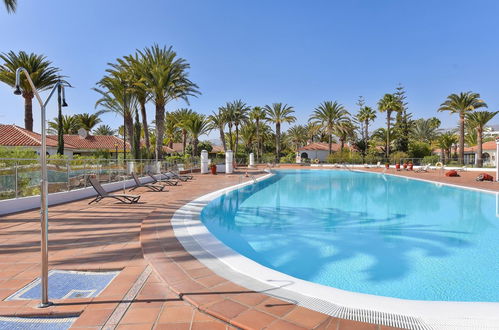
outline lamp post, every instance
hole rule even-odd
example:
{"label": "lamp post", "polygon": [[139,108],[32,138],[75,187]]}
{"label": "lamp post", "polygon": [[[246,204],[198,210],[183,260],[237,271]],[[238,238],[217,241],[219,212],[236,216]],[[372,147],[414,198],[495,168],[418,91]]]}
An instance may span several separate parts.
{"label": "lamp post", "polygon": [[55,84],[45,102],[43,102],[28,72],[25,68],[19,67],[16,71],[16,78],[14,94],[17,95],[23,95],[20,86],[20,79],[21,73],[24,73],[29,84],[41,108],[41,151],[40,155],[41,169],[41,182],[40,180],[41,192],[40,196],[41,198],[41,255],[41,289],[42,287],[40,308],[48,307],[52,304],[48,299],[48,181],[46,157],[47,150],[46,139],[46,106],[56,90],[60,89],[61,87],[63,98],[62,104],[67,106],[64,95],[64,84],[61,80]]}

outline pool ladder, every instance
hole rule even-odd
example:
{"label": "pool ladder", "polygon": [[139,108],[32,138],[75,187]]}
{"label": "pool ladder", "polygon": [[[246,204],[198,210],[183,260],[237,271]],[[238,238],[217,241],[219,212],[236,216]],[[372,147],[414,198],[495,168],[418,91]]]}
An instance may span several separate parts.
{"label": "pool ladder", "polygon": [[[253,180],[253,184],[257,183],[257,180],[255,176],[253,175],[249,175],[248,177]],[[244,182],[242,181],[245,179],[242,179],[246,176],[241,175],[239,179],[239,182],[240,184]]]}

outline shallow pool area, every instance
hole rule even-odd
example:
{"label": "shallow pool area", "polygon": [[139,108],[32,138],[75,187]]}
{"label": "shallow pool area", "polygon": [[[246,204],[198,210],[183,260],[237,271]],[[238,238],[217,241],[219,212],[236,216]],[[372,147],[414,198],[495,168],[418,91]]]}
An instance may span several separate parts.
{"label": "shallow pool area", "polygon": [[348,291],[398,298],[418,300],[499,302],[499,220],[496,216],[496,195],[488,193],[373,173],[332,170],[327,171],[285,170],[263,181],[228,192],[213,200],[201,212],[201,221],[215,237],[237,252],[267,267],[300,279]]}

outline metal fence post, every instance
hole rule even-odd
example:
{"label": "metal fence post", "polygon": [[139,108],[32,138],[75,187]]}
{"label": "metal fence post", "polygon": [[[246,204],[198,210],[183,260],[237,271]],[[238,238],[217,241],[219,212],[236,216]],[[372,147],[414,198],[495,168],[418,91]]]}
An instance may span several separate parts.
{"label": "metal fence post", "polygon": [[17,160],[14,164],[15,172],[15,198],[18,198],[18,164]]}

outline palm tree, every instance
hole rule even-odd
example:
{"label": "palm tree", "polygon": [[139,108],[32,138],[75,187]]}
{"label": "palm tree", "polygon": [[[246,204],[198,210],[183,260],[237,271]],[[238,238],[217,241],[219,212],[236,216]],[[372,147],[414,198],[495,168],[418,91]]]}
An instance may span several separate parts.
{"label": "palm tree", "polygon": [[438,136],[439,130],[437,123],[434,118],[427,119],[421,118],[413,122],[411,136],[414,140],[421,141],[431,144]]}
{"label": "palm tree", "polygon": [[[225,106],[220,107],[219,110],[222,113],[226,123],[228,127],[228,131],[229,147],[230,150],[234,150],[234,141],[232,133],[232,129],[234,124],[234,116],[235,118],[234,108],[230,102],[227,102]],[[237,140],[236,143],[237,145]]]}
{"label": "palm tree", "polygon": [[343,151],[345,142],[349,140],[355,140],[355,130],[356,128],[354,124],[348,119],[337,124],[334,129],[334,133],[338,138],[340,142],[340,150]]}
{"label": "palm tree", "polygon": [[85,113],[75,115],[76,118],[78,122],[79,128],[84,128],[87,132],[91,132],[94,127],[102,121],[99,117],[99,115],[103,112],[98,112],[93,114]]}
{"label": "palm tree", "polygon": [[286,104],[278,103],[273,103],[272,106],[266,105],[264,109],[266,113],[267,121],[275,124],[276,144],[276,159],[278,163],[280,161],[280,157],[281,123],[292,123],[296,121],[296,117],[292,115],[294,112],[293,107]]}
{"label": "palm tree", "polygon": [[483,132],[486,124],[496,116],[499,111],[492,112],[486,111],[477,111],[475,112],[471,112],[466,114],[466,121],[475,131],[476,129],[478,155],[477,156],[477,161],[476,163],[478,167],[483,167],[483,151],[482,147],[483,139]]}
{"label": "palm tree", "polygon": [[96,101],[95,107],[102,107],[99,113],[109,112],[113,112],[120,115],[124,118],[125,130],[129,143],[133,146],[133,117],[137,108],[137,98],[131,93],[129,76],[128,72],[121,69],[120,72],[109,68],[108,75],[104,76],[97,84],[100,88],[93,88],[93,90],[100,94],[101,98]]}
{"label": "palm tree", "polygon": [[4,3],[6,7],[8,13],[12,13],[16,11],[17,4],[17,0],[4,0]]}
{"label": "palm tree", "polygon": [[378,128],[380,129],[375,130],[372,135],[371,138],[384,144],[382,148],[385,152],[386,155],[386,150],[389,149],[387,143],[390,141],[388,137],[394,135],[393,128],[390,128],[391,132],[389,133],[388,134],[387,129],[383,128]]}
{"label": "palm tree", "polygon": [[187,134],[188,132],[186,128],[186,123],[190,120],[192,116],[196,114],[193,110],[186,108],[182,108],[180,109],[179,109],[174,112],[176,124],[182,131],[182,137],[183,153],[185,154],[186,147],[187,143]]}
{"label": "palm tree", "polygon": [[471,112],[479,108],[483,107],[487,108],[487,104],[482,100],[480,98],[480,94],[469,91],[464,93],[462,92],[459,94],[452,94],[448,96],[446,101],[442,103],[438,111],[450,111],[451,114],[458,113],[459,115],[459,160],[462,165],[464,165],[464,149],[465,127],[465,117],[466,113]]}
{"label": "palm tree", "polygon": [[93,133],[95,135],[99,135],[112,136],[116,134],[116,130],[114,130],[108,125],[101,125],[95,129]]}
{"label": "palm tree", "polygon": [[55,117],[53,121],[49,121],[48,124],[48,133],[51,134],[57,134],[59,130],[59,128],[61,128],[62,134],[77,134],[79,127],[78,119],[74,116],[70,115],[62,115],[62,122],[61,126],[59,123],[59,118]]}
{"label": "palm tree", "polygon": [[157,45],[153,45],[152,47],[137,51],[140,61],[144,64],[140,66],[140,74],[143,79],[142,84],[150,95],[155,105],[156,137],[156,149],[157,157],[161,159],[164,130],[164,125],[165,107],[170,101],[180,99],[184,101],[188,104],[188,97],[199,95],[198,86],[188,79],[188,70],[190,66],[183,58],[179,58],[172,48],[161,47]]}
{"label": "palm tree", "polygon": [[230,104],[233,109],[233,115],[232,119],[235,129],[236,138],[235,139],[236,143],[235,144],[235,148],[234,152],[236,156],[237,155],[239,140],[239,128],[241,124],[245,123],[248,119],[248,112],[250,108],[245,103],[240,100],[236,100]]}
{"label": "palm tree", "polygon": [[226,143],[224,129],[225,129],[226,121],[223,113],[220,107],[218,111],[218,112],[213,111],[211,115],[207,118],[210,122],[210,128],[211,130],[215,129],[219,129],[220,139],[221,141],[225,152],[226,148]]}
{"label": "palm tree", "polygon": [[377,118],[376,113],[374,109],[368,106],[364,106],[360,108],[359,113],[356,115],[356,119],[360,122],[358,123],[362,123],[363,132],[362,133],[363,137],[366,141],[369,140],[369,127],[370,123],[374,121]]}
{"label": "palm tree", "polygon": [[[13,88],[15,84],[16,70],[20,67],[24,67],[29,73],[35,87],[39,91],[43,91],[51,88],[63,77],[59,74],[60,69],[52,66],[52,62],[48,61],[44,55],[38,55],[33,53],[29,54],[23,51],[16,53],[12,51],[8,53],[1,53],[0,57],[4,62],[0,67],[0,80]],[[25,111],[24,118],[26,130],[33,131],[33,124],[32,101],[34,94],[30,85],[24,75],[21,75],[21,82],[22,94],[25,104]]]}
{"label": "palm tree", "polygon": [[166,112],[165,117],[165,143],[171,148],[173,148],[173,143],[174,143],[180,140],[181,132],[182,131],[179,127],[178,122],[178,116],[174,113],[172,113]]}
{"label": "palm tree", "polygon": [[241,139],[246,151],[249,153],[253,151],[255,146],[257,142],[256,129],[256,123],[252,122],[246,122],[241,126],[240,133]]}
{"label": "palm tree", "polygon": [[386,123],[387,127],[386,132],[386,136],[387,140],[385,154],[386,152],[386,158],[389,158],[390,152],[390,146],[391,124],[391,120],[392,120],[391,116],[394,111],[397,112],[401,111],[402,105],[399,99],[396,95],[392,94],[385,94],[382,99],[378,103],[378,110],[381,112],[386,112]]}
{"label": "palm tree", "polygon": [[332,136],[337,128],[337,126],[346,121],[349,120],[349,114],[347,110],[340,104],[336,101],[334,103],[331,101],[324,101],[314,110],[309,120],[313,123],[321,127],[321,129],[328,137],[329,154],[333,153],[332,152]]}
{"label": "palm tree", "polygon": [[448,161],[451,157],[451,152],[453,144],[454,145],[458,142],[458,138],[456,136],[454,132],[449,131],[440,135],[437,141],[438,145],[441,150],[441,157],[443,162],[444,162]]}
{"label": "palm tree", "polygon": [[256,136],[257,144],[256,155],[257,161],[258,163],[260,159],[262,154],[263,154],[262,147],[260,131],[260,126],[262,122],[266,120],[266,114],[262,107],[256,106],[250,111],[249,115],[249,119],[255,122],[256,128]]}
{"label": "palm tree", "polygon": [[198,156],[198,150],[199,136],[209,133],[210,127],[209,122],[206,118],[206,116],[199,114],[195,113],[186,121],[185,126],[189,133],[192,140],[193,150],[193,156]]}
{"label": "palm tree", "polygon": [[300,149],[299,148],[306,144],[307,138],[307,130],[305,126],[300,125],[296,125],[291,127],[287,130],[287,138],[289,143],[294,147],[294,151],[296,152]]}
{"label": "palm tree", "polygon": [[146,104],[150,99],[150,95],[144,83],[144,79],[141,75],[141,73],[147,70],[147,63],[142,60],[137,54],[126,56],[122,59],[118,59],[118,64],[130,73],[131,87],[131,93],[133,93],[138,102],[142,121],[142,126],[144,130],[144,140],[147,152],[150,152],[150,138],[146,108]]}

